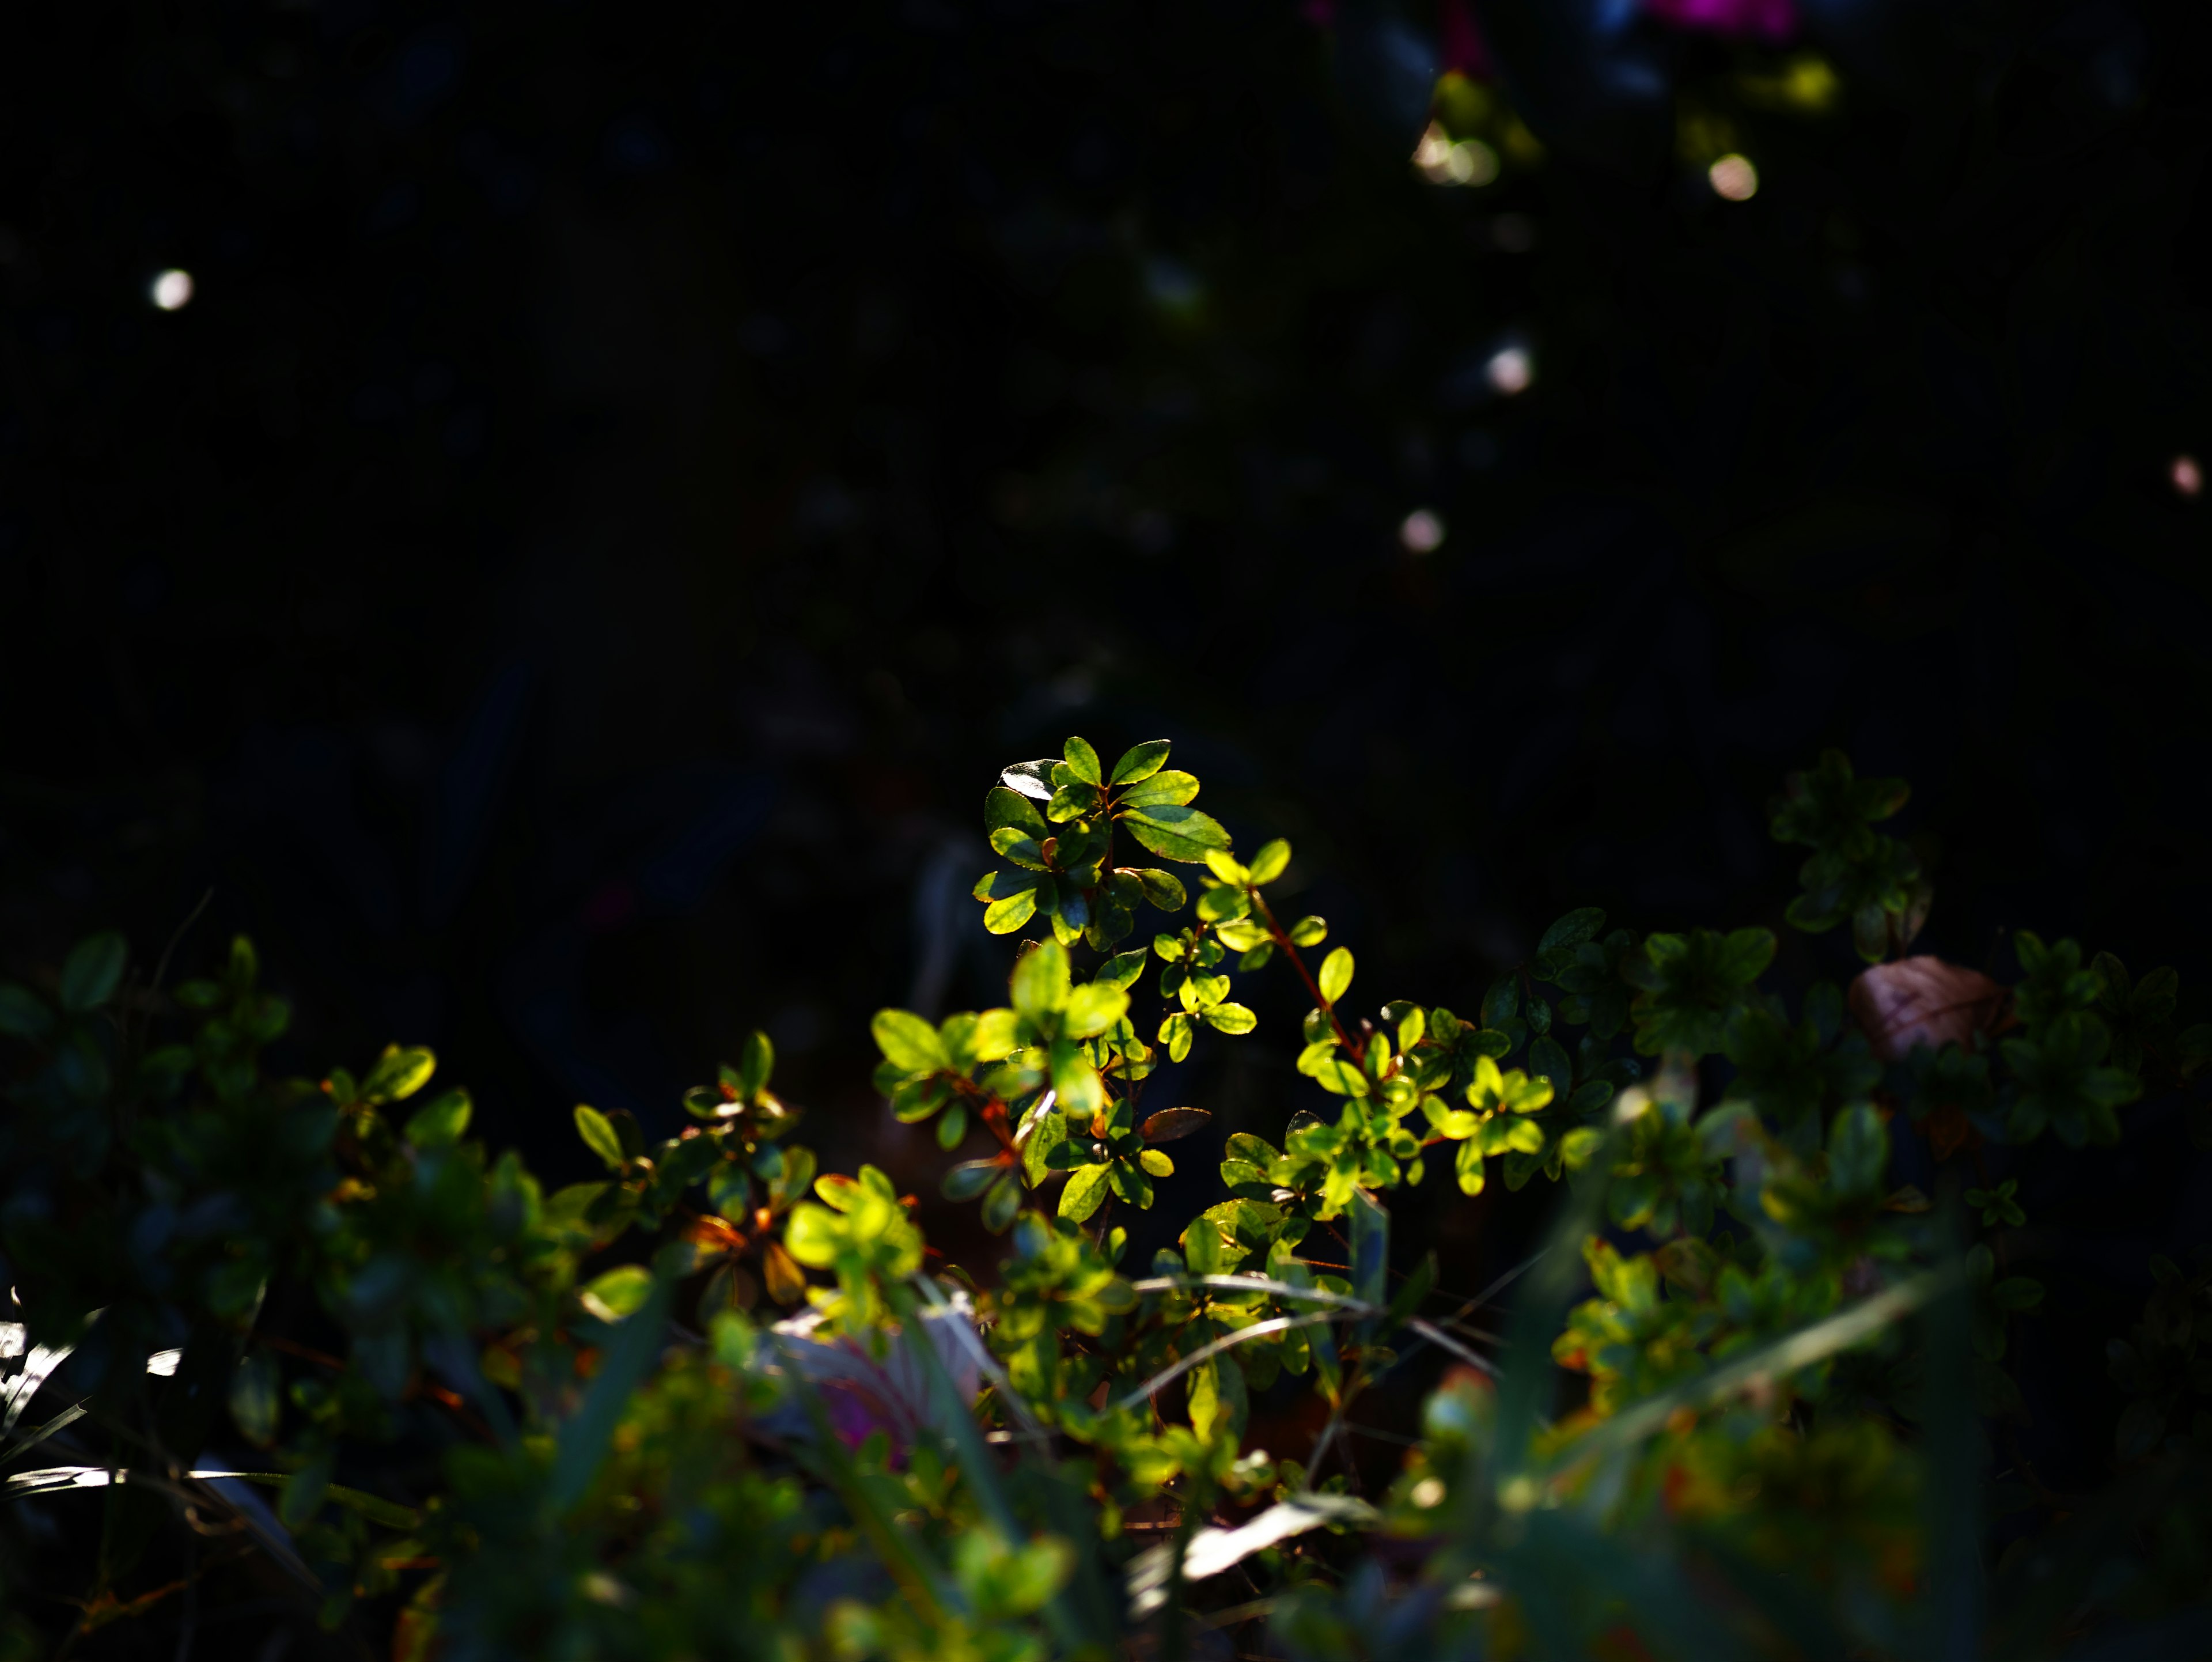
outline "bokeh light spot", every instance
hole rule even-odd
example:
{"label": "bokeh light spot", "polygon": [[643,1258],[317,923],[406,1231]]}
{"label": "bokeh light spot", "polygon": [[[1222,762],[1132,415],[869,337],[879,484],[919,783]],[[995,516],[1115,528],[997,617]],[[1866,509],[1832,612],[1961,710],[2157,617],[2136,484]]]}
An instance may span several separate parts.
{"label": "bokeh light spot", "polygon": [[150,286],[150,297],[156,308],[169,312],[178,311],[191,301],[194,292],[194,281],[188,272],[180,269],[171,269],[160,273]]}
{"label": "bokeh light spot", "polygon": [[1408,514],[1399,527],[1399,537],[1402,545],[1411,553],[1422,556],[1432,552],[1443,543],[1446,533],[1444,523],[1436,513],[1427,508],[1419,508]]}
{"label": "bokeh light spot", "polygon": [[2202,493],[2204,484],[2203,470],[2198,460],[2192,455],[2183,454],[2173,458],[2168,471],[2169,478],[2174,490],[2181,496],[2193,499]]}
{"label": "bokeh light spot", "polygon": [[1534,371],[1532,357],[1526,349],[1517,346],[1509,346],[1500,350],[1489,359],[1486,368],[1486,375],[1493,389],[1504,396],[1513,396],[1525,391],[1533,382]]}
{"label": "bokeh light spot", "polygon": [[1740,153],[1722,155],[1708,168],[1708,180],[1714,192],[1726,200],[1735,202],[1747,201],[1756,194],[1759,187],[1759,176],[1753,164]]}
{"label": "bokeh light spot", "polygon": [[1415,167],[1432,184],[1476,187],[1493,181],[1499,173],[1499,159],[1494,149],[1477,138],[1454,141],[1440,124],[1431,122],[1424,133],[1412,157]]}

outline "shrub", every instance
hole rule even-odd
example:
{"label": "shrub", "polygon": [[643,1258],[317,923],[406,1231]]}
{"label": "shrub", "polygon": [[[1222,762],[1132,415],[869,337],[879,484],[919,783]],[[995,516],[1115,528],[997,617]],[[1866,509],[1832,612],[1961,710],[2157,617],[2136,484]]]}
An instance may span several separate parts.
{"label": "shrub", "polygon": [[[218,974],[161,994],[112,935],[84,941],[43,989],[0,984],[0,1029],[14,1044],[0,1223],[19,1306],[4,1404],[14,1644],[33,1653],[58,1625],[35,1600],[65,1589],[70,1642],[126,1618],[195,1626],[268,1582],[404,1658],[1103,1657],[1150,1633],[1164,1655],[1224,1642],[1284,1657],[1966,1655],[1985,1624],[2010,1654],[2045,1654],[2065,1629],[2203,1619],[2206,1271],[2157,1263],[2158,1292],[2112,1367],[2133,1399],[2115,1434],[2125,1480],[2101,1501],[2042,1493],[2021,1460],[1993,1471],[1989,1428],[2021,1412],[2008,1336],[2038,1309],[2016,1182],[1968,1179],[1966,1152],[2117,1140],[2127,1103],[2203,1071],[2212,1029],[2176,1026],[2176,979],[2020,934],[2016,986],[1908,952],[1933,892],[1909,851],[1879,829],[1906,796],[1831,753],[1776,802],[1774,834],[1812,849],[1789,921],[1813,933],[1846,925],[1864,972],[1789,1002],[1764,986],[1778,944],[1763,928],[1641,935],[1575,910],[1465,1014],[1399,998],[1361,1007],[1352,952],[1270,901],[1292,857],[1279,840],[1242,860],[1160,741],[1106,762],[1079,738],[1058,758],[1011,766],[985,801],[996,870],[975,887],[992,932],[1020,934],[1006,1007],[944,1018],[879,1012],[878,1087],[900,1121],[931,1123],[949,1161],[943,1189],[1007,1244],[991,1275],[932,1260],[908,1196],[881,1170],[822,1171],[757,1033],[712,1085],[687,1093],[683,1135],[649,1144],[633,1117],[577,1107],[574,1126],[605,1176],[547,1193],[518,1158],[471,1141],[468,1093],[434,1090],[431,1053],[394,1045],[359,1075],[272,1078],[260,1056],[288,1021],[243,940]],[[1221,1146],[1219,1196],[1146,1264],[1129,1263],[1127,1224],[1212,1122],[1152,1093],[1162,1061],[1255,1029],[1237,981],[1282,967],[1311,998],[1296,1063],[1310,1106]],[[1514,1188],[1559,1184],[1559,1219],[1509,1294],[1443,1294],[1437,1256],[1392,1238],[1393,1191],[1425,1182]],[[1359,1493],[1351,1417],[1395,1378],[1433,1379],[1388,1488]],[[1254,1446],[1254,1401],[1317,1397],[1310,1444],[1283,1454]],[[1943,1158],[1931,1196],[1893,1175],[1900,1138]]]}

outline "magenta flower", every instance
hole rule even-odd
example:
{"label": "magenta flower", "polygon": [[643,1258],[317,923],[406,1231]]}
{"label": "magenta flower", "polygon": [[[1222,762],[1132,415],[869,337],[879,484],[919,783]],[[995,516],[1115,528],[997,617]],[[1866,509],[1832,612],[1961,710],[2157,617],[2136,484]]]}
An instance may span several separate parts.
{"label": "magenta flower", "polygon": [[1793,0],[1642,0],[1646,11],[1673,27],[1734,35],[1757,34],[1771,40],[1784,40],[1796,31],[1797,21]]}

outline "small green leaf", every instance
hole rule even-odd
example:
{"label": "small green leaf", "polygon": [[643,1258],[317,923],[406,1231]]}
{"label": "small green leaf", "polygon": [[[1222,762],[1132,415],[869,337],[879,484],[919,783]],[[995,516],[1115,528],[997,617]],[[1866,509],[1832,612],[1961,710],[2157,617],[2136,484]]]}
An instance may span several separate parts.
{"label": "small green leaf", "polygon": [[1235,1001],[1213,1004],[1203,1012],[1204,1019],[1217,1030],[1230,1034],[1249,1033],[1256,1026],[1256,1015],[1247,1007]]}
{"label": "small green leaf", "polygon": [[1106,1197],[1110,1166],[1103,1164],[1082,1166],[1072,1173],[1061,1192],[1057,1209],[1058,1215],[1078,1223],[1089,1220]]}
{"label": "small green leaf", "polygon": [[1254,885],[1263,885],[1279,879],[1286,868],[1291,855],[1291,846],[1286,840],[1279,838],[1262,845],[1249,868],[1249,882]]}
{"label": "small green leaf", "polygon": [[1020,1184],[1010,1171],[985,1193],[980,1211],[981,1221],[988,1231],[994,1234],[1002,1233],[1012,1225],[1019,1209],[1023,1190]]}
{"label": "small green leaf", "polygon": [[587,1311],[600,1320],[610,1324],[623,1320],[644,1306],[653,1288],[653,1272],[642,1265],[628,1264],[611,1269],[593,1279],[580,1290],[579,1299]]}
{"label": "small green leaf", "polygon": [[1116,806],[1123,809],[1187,805],[1200,793],[1200,782],[1192,774],[1179,770],[1165,770],[1154,773],[1119,794]]}
{"label": "small green leaf", "polygon": [[1027,831],[1011,827],[1004,827],[990,833],[989,843],[994,851],[1020,867],[1031,871],[1048,870],[1048,863],[1039,839]]}
{"label": "small green leaf", "polygon": [[1328,928],[1325,920],[1317,915],[1309,915],[1297,922],[1289,931],[1290,938],[1294,945],[1302,947],[1315,947],[1326,939]]}
{"label": "small green leaf", "polygon": [[1186,886],[1174,874],[1155,868],[1130,868],[1130,874],[1139,880],[1146,901],[1158,910],[1170,913],[1179,910],[1188,903]]}
{"label": "small green leaf", "polygon": [[1144,1171],[1154,1177],[1164,1178],[1172,1175],[1174,1168],[1171,1158],[1156,1149],[1147,1148],[1139,1154],[1139,1159]]}
{"label": "small green leaf", "polygon": [[1049,833],[1049,826],[1030,798],[1006,786],[994,786],[986,795],[986,831],[995,832],[1002,829],[1011,829],[1040,840]]}
{"label": "small green leaf", "polygon": [[1543,955],[1559,951],[1569,951],[1595,938],[1603,927],[1607,916],[1601,908],[1589,907],[1571,911],[1559,919],[1545,931],[1538,944],[1538,954]]}
{"label": "small green leaf", "polygon": [[1016,932],[1030,922],[1036,909],[1036,893],[1033,888],[1023,890],[992,902],[987,908],[984,919],[987,930],[993,934],[1006,934]]}
{"label": "small green leaf", "polygon": [[1093,746],[1081,737],[1070,737],[1064,746],[1064,755],[1066,766],[1077,780],[1086,785],[1096,787],[1103,783],[1100,758]]}
{"label": "small green leaf", "polygon": [[871,1032],[887,1061],[909,1073],[935,1072],[950,1065],[937,1029],[921,1017],[904,1010],[888,1008],[878,1011],[871,1021]]}
{"label": "small green leaf", "polygon": [[746,1039],[740,1057],[736,1087],[742,1099],[750,1100],[764,1089],[771,1075],[774,1061],[773,1044],[765,1032],[756,1030]]}
{"label": "small green leaf", "polygon": [[1097,1036],[1119,1022],[1126,1013],[1129,1003],[1128,995],[1121,986],[1097,982],[1073,989],[1063,1011],[1062,1031],[1069,1038],[1085,1038]]}
{"label": "small green leaf", "polygon": [[258,1347],[242,1358],[232,1380],[228,1399],[230,1414],[241,1435],[256,1447],[266,1448],[274,1444],[280,1427],[283,1384],[280,1367],[273,1354]]}
{"label": "small green leaf", "polygon": [[946,1174],[942,1182],[942,1191],[945,1198],[955,1202],[963,1202],[974,1198],[992,1184],[1006,1169],[995,1156],[955,1165]]}
{"label": "small green leaf", "polygon": [[1333,1005],[1342,998],[1352,982],[1354,971],[1354,959],[1349,949],[1340,947],[1333,950],[1323,961],[1317,977],[1319,989],[1324,1000]]}
{"label": "small green leaf", "polygon": [[613,1124],[605,1114],[589,1105],[580,1105],[574,1109],[574,1118],[579,1135],[588,1148],[599,1157],[611,1171],[620,1171],[626,1162],[620,1138]]}
{"label": "small green leaf", "polygon": [[112,931],[93,935],[77,944],[66,959],[60,976],[58,996],[62,1009],[71,1014],[83,1014],[109,1002],[118,988],[129,954],[123,935]]}
{"label": "small green leaf", "polygon": [[374,1103],[395,1102],[407,1099],[428,1081],[435,1068],[434,1052],[423,1048],[403,1048],[395,1044],[388,1045],[360,1087],[363,1099]]}
{"label": "small green leaf", "polygon": [[404,1135],[410,1145],[418,1148],[448,1146],[458,1142],[470,1122],[473,1105],[467,1092],[459,1088],[446,1092],[415,1112],[406,1123]]}
{"label": "small green leaf", "polygon": [[1179,1062],[1187,1058],[1192,1047],[1194,1036],[1192,1020],[1186,1013],[1176,1012],[1164,1019],[1157,1034],[1158,1040],[1169,1047],[1170,1060]]}
{"label": "small green leaf", "polygon": [[1227,849],[1231,843],[1226,830],[1202,811],[1179,806],[1158,806],[1126,811],[1119,818],[1139,843],[1162,857],[1186,863],[1200,863],[1209,849]]}
{"label": "small green leaf", "polygon": [[1115,786],[1132,784],[1152,777],[1164,766],[1170,750],[1170,741],[1162,740],[1141,742],[1125,752],[1115,765],[1109,782]]}
{"label": "small green leaf", "polygon": [[1018,958],[1010,981],[1012,1001],[1018,1012],[1034,1021],[1057,1012],[1067,1003],[1071,990],[1069,965],[1066,949],[1056,941],[1044,942]]}
{"label": "small green leaf", "polygon": [[1146,953],[1141,949],[1135,949],[1110,958],[1099,966],[1094,978],[1095,983],[1112,986],[1125,989],[1130,987],[1142,973],[1146,962]]}

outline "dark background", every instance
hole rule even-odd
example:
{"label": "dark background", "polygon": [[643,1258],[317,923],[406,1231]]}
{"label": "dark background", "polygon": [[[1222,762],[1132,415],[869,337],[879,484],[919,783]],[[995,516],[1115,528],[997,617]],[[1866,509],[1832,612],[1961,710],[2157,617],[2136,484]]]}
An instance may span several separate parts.
{"label": "dark background", "polygon": [[[2208,509],[2171,484],[2176,455],[2207,457],[2212,67],[2204,24],[2126,3],[1808,3],[1792,46],[1674,31],[1597,3],[1483,5],[1493,71],[1537,139],[1481,188],[1437,187],[1407,165],[1451,15],[1255,0],[651,7],[235,3],[13,8],[0,37],[0,972],[36,976],[88,929],[124,927],[149,963],[211,891],[176,952],[187,971],[247,931],[298,1009],[291,1062],[361,1065],[389,1038],[430,1044],[479,1099],[477,1127],[558,1178],[585,1175],[567,1111],[582,1099],[673,1129],[678,1095],[763,1025],[831,1164],[876,1158],[928,1193],[940,1157],[869,1095],[871,1011],[995,1001],[1007,959],[965,892],[988,863],[977,810],[997,768],[1085,733],[1103,750],[1167,735],[1243,845],[1291,836],[1295,896],[1359,954],[1359,993],[1469,1005],[1559,911],[1596,903],[1636,928],[1779,922],[1798,857],[1765,837],[1765,799],[1826,745],[1917,785],[1908,817],[1939,883],[1928,948],[2009,974],[2000,933],[2021,923],[2181,971],[2197,1020],[2208,960]],[[2212,1193],[2172,1103],[2149,1103],[2118,1154],[2046,1162],[2028,1195],[2050,1237],[2055,1303],[2117,1330],[2148,1288],[2147,1255],[2204,1238]],[[1169,1091],[1272,1135],[1304,1098],[1289,1065],[1297,1003],[1282,972],[1255,978],[1260,1035],[1206,1042]],[[1447,1286],[1495,1269],[1526,1222],[1497,1196],[1451,1213],[1433,1183],[1407,1213],[1444,1230]],[[2029,1371],[2030,1404],[2102,1399],[2100,1348]],[[1841,98],[1816,114],[1760,91],[1805,49],[1834,66]],[[1704,181],[1715,130],[1757,161],[1759,194],[1726,204]],[[1781,978],[1849,974],[1846,943],[1794,938]],[[1536,373],[1517,398],[1496,394],[1484,366],[1517,344]],[[166,267],[192,272],[191,304],[161,313],[148,285]],[[1425,557],[1396,536],[1418,507],[1449,527]]]}

